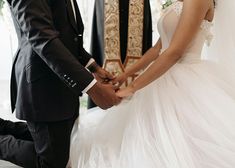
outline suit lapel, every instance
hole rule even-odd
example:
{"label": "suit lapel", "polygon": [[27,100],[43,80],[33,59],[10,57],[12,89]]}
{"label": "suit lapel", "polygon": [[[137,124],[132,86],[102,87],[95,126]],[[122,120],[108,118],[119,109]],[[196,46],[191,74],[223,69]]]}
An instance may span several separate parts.
{"label": "suit lapel", "polygon": [[68,17],[73,28],[76,32],[76,33],[80,33],[78,31],[78,27],[76,22],[75,21],[74,15],[72,7],[71,2],[70,0],[65,0],[67,5],[67,9]]}
{"label": "suit lapel", "polygon": [[74,5],[76,12],[77,23],[77,27],[80,35],[81,33],[82,35],[83,31],[84,28],[82,19],[79,8],[78,7],[77,2],[75,2]]}

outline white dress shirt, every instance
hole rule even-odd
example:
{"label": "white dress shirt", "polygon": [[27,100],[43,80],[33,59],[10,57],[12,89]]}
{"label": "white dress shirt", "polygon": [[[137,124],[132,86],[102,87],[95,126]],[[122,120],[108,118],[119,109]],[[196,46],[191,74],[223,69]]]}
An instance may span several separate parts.
{"label": "white dress shirt", "polygon": [[[91,83],[81,92],[84,93],[85,93],[96,84],[97,80],[95,79],[93,79]],[[77,21],[76,14],[75,5],[74,7],[74,2],[75,1],[71,0],[71,3],[74,15],[75,21],[76,23]],[[86,66],[84,67],[86,68],[94,62],[96,61],[92,58],[88,61],[88,62]]]}

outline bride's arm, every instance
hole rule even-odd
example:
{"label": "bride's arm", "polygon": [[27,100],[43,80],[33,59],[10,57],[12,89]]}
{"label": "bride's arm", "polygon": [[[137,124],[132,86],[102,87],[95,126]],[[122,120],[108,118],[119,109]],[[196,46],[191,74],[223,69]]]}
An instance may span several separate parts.
{"label": "bride's arm", "polygon": [[113,83],[119,83],[119,85],[126,81],[127,77],[131,76],[137,72],[141,70],[146,68],[149,64],[155,60],[156,60],[159,55],[160,51],[162,47],[161,43],[161,39],[159,38],[156,44],[147,51],[137,62],[125,70],[125,72],[118,76],[113,80]]}
{"label": "bride's arm", "polygon": [[139,60],[134,64],[128,68],[127,68],[125,72],[127,76],[130,76],[143,69],[147,67],[152,61],[156,60],[159,55],[162,45],[161,44],[161,39],[159,38],[156,44],[151,48],[142,56],[140,60]]}
{"label": "bride's arm", "polygon": [[125,89],[121,90],[117,93],[119,96],[124,97],[144,87],[161,76],[163,74],[169,69],[180,59],[188,45],[197,33],[202,22],[205,17],[210,5],[208,1],[202,0],[184,0],[183,10],[178,24],[176,30],[170,43],[169,48],[164,51],[147,70],[134,81],[130,86]]}

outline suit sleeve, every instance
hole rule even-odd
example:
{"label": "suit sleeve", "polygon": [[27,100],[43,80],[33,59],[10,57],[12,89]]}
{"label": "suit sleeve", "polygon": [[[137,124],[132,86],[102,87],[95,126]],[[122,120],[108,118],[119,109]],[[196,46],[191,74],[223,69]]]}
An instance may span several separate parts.
{"label": "suit sleeve", "polygon": [[92,61],[90,60],[94,58],[92,57],[83,47],[81,52],[83,57],[83,59],[82,60],[78,60],[80,61],[82,65],[86,67],[86,65],[90,62],[88,61]]}
{"label": "suit sleeve", "polygon": [[[21,30],[25,35],[27,39],[31,45],[33,49],[41,58],[52,70],[67,86],[71,88],[73,92],[78,95],[91,83],[94,78],[90,72],[73,56],[71,52],[67,49],[59,38],[59,32],[57,32],[54,26],[51,10],[49,4],[51,0],[12,0],[11,4],[10,4],[13,15],[18,23]],[[90,58],[89,54],[83,49],[84,51],[85,60],[89,60]],[[73,82],[68,84],[68,80]],[[83,62],[86,63],[87,61]]]}

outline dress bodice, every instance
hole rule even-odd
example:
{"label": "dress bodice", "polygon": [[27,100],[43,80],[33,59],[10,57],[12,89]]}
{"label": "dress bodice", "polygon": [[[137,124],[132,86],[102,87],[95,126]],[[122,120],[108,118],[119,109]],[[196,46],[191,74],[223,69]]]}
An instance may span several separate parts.
{"label": "dress bodice", "polygon": [[[170,6],[163,10],[162,15],[159,20],[158,25],[158,30],[161,37],[162,47],[162,52],[166,49],[167,49],[173,36],[177,26],[180,19],[180,15],[182,11],[183,6],[183,2],[179,1],[176,1]],[[202,20],[204,21],[201,24],[200,29],[194,38],[189,45],[181,59],[180,58],[179,62],[191,62],[200,61],[201,59],[201,54],[204,43],[207,42],[207,44],[209,44],[212,37],[210,30],[212,23],[206,20]]]}

